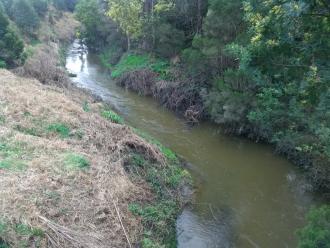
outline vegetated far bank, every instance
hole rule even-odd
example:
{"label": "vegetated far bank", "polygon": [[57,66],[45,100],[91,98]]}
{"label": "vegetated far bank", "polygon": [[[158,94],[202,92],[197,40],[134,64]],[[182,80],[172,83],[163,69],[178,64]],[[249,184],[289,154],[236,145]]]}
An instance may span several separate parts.
{"label": "vegetated far bank", "polygon": [[259,142],[266,142],[274,145],[276,152],[284,155],[304,170],[317,191],[327,196],[330,189],[330,144],[329,61],[330,12],[329,5],[324,1],[288,1],[281,3],[277,1],[236,1],[213,0],[174,1],[134,1],[129,4],[120,0],[109,0],[104,2],[80,0],[76,7],[76,17],[84,24],[81,34],[90,48],[100,52],[102,62],[111,69],[112,75],[119,84],[144,95],[151,95],[168,108],[180,113],[192,122],[208,119],[224,127],[227,132],[245,136]]}

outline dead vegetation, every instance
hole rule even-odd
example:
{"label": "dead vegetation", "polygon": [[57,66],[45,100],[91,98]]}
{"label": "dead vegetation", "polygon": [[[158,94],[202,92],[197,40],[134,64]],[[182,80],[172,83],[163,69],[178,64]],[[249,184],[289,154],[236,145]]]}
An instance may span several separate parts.
{"label": "dead vegetation", "polygon": [[79,24],[74,18],[72,13],[59,13],[54,9],[50,9],[43,21],[38,34],[38,40],[42,43],[30,48],[32,51],[32,55],[30,55],[25,63],[22,67],[15,69],[15,71],[18,75],[37,79],[44,84],[51,84],[66,88],[70,82],[69,78],[65,70],[61,65],[61,61],[65,58],[61,58],[61,44],[65,44],[71,41],[75,35],[75,31]]}
{"label": "dead vegetation", "polygon": [[[130,128],[124,125],[115,124],[101,117],[100,112],[102,104],[94,101],[90,96],[78,91],[70,91],[52,86],[41,85],[38,81],[20,78],[5,70],[0,70],[0,175],[0,245],[14,247],[129,247],[141,240],[141,220],[128,212],[128,203],[133,202],[142,202],[148,200],[152,195],[146,184],[132,182],[122,166],[128,155],[128,151],[136,151],[160,166],[164,165],[164,156],[156,147],[147,143],[141,138],[134,134]],[[69,132],[67,136],[59,135],[64,125]],[[47,128],[51,124],[59,126],[53,133]],[[83,108],[87,103],[89,108]]]}
{"label": "dead vegetation", "polygon": [[188,82],[173,82],[159,79],[158,74],[148,69],[141,69],[124,73],[121,77],[117,79],[117,83],[121,86],[134,91],[145,96],[151,96],[158,100],[163,105],[169,109],[183,115],[188,122],[196,123],[205,117],[206,113],[201,95],[198,90],[199,88]]}

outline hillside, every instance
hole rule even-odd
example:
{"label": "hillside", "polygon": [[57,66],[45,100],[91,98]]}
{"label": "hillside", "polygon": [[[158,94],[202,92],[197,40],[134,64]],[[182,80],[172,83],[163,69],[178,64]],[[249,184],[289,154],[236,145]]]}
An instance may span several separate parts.
{"label": "hillside", "polygon": [[[51,86],[46,86],[35,80],[18,77],[6,70],[0,70],[0,184],[1,213],[0,222],[0,247],[129,247],[142,239],[143,226],[141,217],[132,214],[128,209],[133,202],[152,206],[151,200],[157,197],[149,183],[141,175],[144,164],[153,165],[159,172],[157,176],[174,174],[164,173],[170,167],[157,145],[151,145],[135,134],[131,128],[123,124],[117,124],[112,122],[122,123],[122,119],[105,106],[88,95],[75,89],[68,90]],[[174,219],[156,219],[164,225],[171,227]],[[166,191],[171,193],[171,198],[175,205],[174,188],[167,184]],[[131,169],[138,163],[140,174],[133,175]],[[160,224],[150,219],[154,231]],[[158,188],[162,189],[162,180],[158,178]],[[171,216],[176,216],[175,206]],[[170,232],[169,228],[161,232]]]}

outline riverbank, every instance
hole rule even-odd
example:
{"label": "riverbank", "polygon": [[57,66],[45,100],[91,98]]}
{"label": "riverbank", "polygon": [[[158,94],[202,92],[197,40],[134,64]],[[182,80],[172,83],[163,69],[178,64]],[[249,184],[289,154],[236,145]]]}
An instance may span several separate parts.
{"label": "riverbank", "polygon": [[330,162],[326,152],[327,148],[323,139],[304,131],[290,131],[283,129],[282,132],[288,132],[286,138],[275,137],[275,131],[264,136],[262,128],[250,122],[248,118],[243,118],[240,123],[213,119],[211,111],[207,106],[208,99],[205,93],[211,91],[208,85],[189,81],[184,72],[173,62],[156,57],[150,54],[146,54],[142,52],[138,51],[124,54],[117,64],[106,63],[106,61],[112,61],[112,53],[105,53],[101,54],[101,61],[103,65],[109,69],[113,79],[121,86],[136,92],[141,95],[150,96],[157,100],[160,104],[182,116],[190,123],[197,123],[201,121],[211,121],[222,127],[226,133],[245,137],[254,141],[273,145],[275,152],[284,156],[299,167],[305,173],[306,177],[313,185],[314,191],[323,194],[327,199],[330,185]]}
{"label": "riverbank", "polygon": [[153,139],[145,140],[146,135],[126,125],[123,119],[97,97],[95,98],[86,91],[82,91],[72,84],[65,69],[65,49],[75,36],[79,24],[74,18],[72,13],[58,11],[51,8],[41,23],[37,44],[26,44],[28,55],[26,62],[20,67],[13,70],[16,75],[6,70],[0,70],[0,124],[1,128],[0,141],[0,169],[1,187],[0,194],[2,203],[0,221],[0,247],[51,247],[66,246],[103,247],[130,247],[138,245],[144,247],[157,246],[172,246],[176,244],[176,233],[175,226],[176,218],[187,200],[181,197],[181,189],[191,183],[189,173],[182,168],[175,154]]}
{"label": "riverbank", "polygon": [[88,95],[78,90],[58,88],[54,86],[46,86],[35,80],[18,77],[5,70],[0,70],[0,76],[2,84],[0,89],[1,109],[1,143],[0,150],[1,160],[0,164],[1,190],[1,245],[11,247],[22,245],[28,247],[34,244],[55,246],[62,245],[66,246],[105,247],[129,247],[128,240],[133,245],[141,242],[144,248],[151,244],[156,246],[175,242],[175,219],[183,203],[180,197],[179,188],[186,179],[190,180],[188,174],[178,166],[178,160],[172,152],[159,144],[153,145],[136,135],[134,130],[123,124],[117,124],[121,119],[101,102],[97,102]]}

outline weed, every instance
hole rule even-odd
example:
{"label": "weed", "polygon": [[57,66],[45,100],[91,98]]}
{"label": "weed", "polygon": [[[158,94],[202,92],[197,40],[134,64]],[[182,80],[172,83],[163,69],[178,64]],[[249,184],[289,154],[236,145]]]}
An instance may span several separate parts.
{"label": "weed", "polygon": [[105,118],[106,119],[110,120],[111,122],[119,124],[123,124],[124,123],[123,118],[119,116],[119,115],[114,112],[110,110],[104,110],[102,111],[101,112],[101,116]]}
{"label": "weed", "polygon": [[25,224],[17,224],[15,228],[15,231],[18,235],[25,236],[43,237],[44,235],[44,231],[42,229],[38,228],[34,228],[29,226]]}
{"label": "weed", "polygon": [[5,116],[0,114],[0,124],[4,124],[6,120]]}
{"label": "weed", "polygon": [[72,169],[85,169],[89,167],[90,166],[90,162],[83,156],[78,154],[70,153],[66,154],[66,155],[64,159],[64,163],[67,168]]}
{"label": "weed", "polygon": [[50,124],[47,128],[48,133],[49,132],[56,133],[62,138],[68,138],[70,135],[70,129],[66,124],[60,123],[52,123],[54,124]]}
{"label": "weed", "polygon": [[83,106],[83,110],[86,112],[90,112],[90,107],[88,102],[86,101],[84,101]]}

